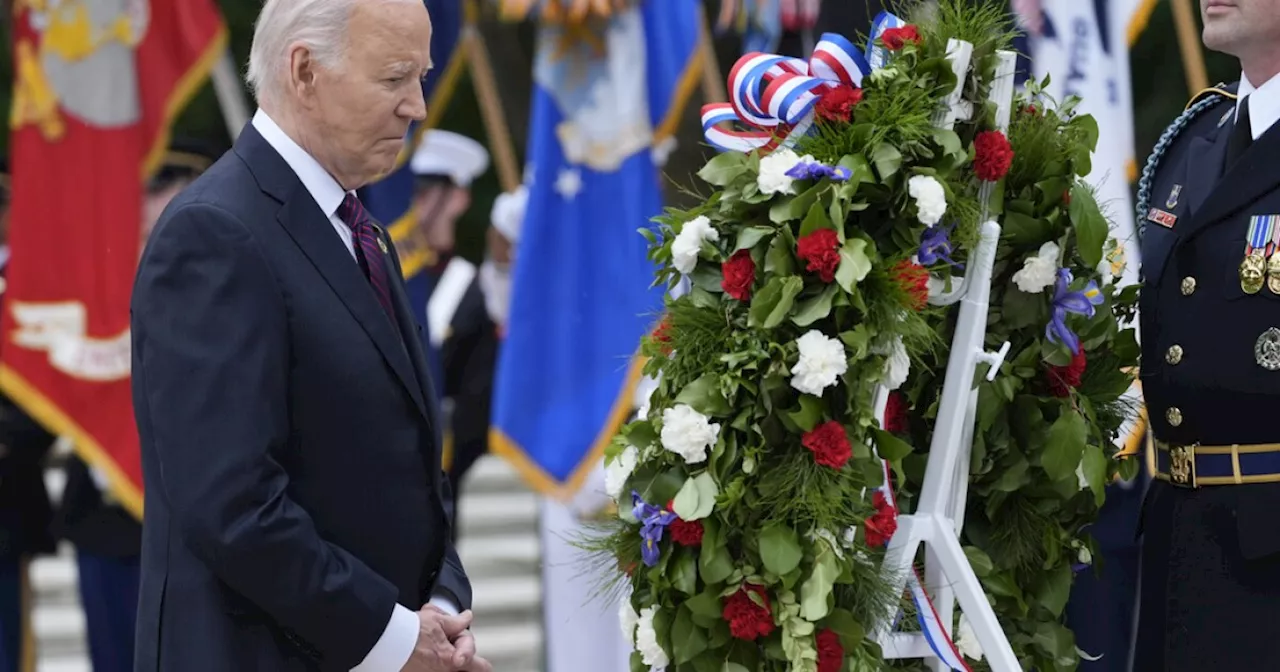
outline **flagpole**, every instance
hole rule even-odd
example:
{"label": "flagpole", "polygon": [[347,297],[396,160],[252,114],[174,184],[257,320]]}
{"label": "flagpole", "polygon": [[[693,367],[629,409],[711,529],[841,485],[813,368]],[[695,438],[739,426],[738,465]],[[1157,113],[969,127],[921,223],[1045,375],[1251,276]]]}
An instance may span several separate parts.
{"label": "flagpole", "polygon": [[705,103],[714,103],[723,102],[728,100],[725,81],[722,75],[717,55],[715,50],[713,37],[706,14],[705,5],[702,12],[701,29],[701,48],[703,52],[703,58],[702,87]]}
{"label": "flagpole", "polygon": [[237,71],[230,49],[227,49],[222,56],[215,64],[210,75],[221,110],[231,141],[235,142],[240,132],[249,120],[249,109],[240,77]]}
{"label": "flagpole", "polygon": [[1192,0],[1173,0],[1172,5],[1187,84],[1191,95],[1195,95],[1209,86],[1202,45]]}
{"label": "flagpole", "polygon": [[518,188],[522,181],[512,137],[503,112],[499,89],[483,37],[474,22],[469,22],[463,29],[470,57],[468,61],[471,75],[498,176],[504,191],[512,191]]}

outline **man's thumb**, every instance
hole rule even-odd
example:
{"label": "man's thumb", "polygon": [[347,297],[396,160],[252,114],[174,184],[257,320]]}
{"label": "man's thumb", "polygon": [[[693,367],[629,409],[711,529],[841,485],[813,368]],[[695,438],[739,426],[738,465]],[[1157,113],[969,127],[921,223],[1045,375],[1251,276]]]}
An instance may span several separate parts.
{"label": "man's thumb", "polygon": [[459,635],[470,627],[473,621],[473,611],[467,610],[456,616],[446,616],[441,619],[441,625],[443,630],[451,639]]}

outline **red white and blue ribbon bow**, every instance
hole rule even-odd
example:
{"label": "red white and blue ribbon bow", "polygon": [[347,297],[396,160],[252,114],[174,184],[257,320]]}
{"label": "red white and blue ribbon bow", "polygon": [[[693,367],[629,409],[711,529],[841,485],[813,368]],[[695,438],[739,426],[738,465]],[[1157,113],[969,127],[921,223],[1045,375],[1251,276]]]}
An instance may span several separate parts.
{"label": "red white and blue ribbon bow", "polygon": [[[705,105],[702,112],[704,135],[711,144],[722,151],[749,151],[759,148],[770,148],[776,144],[790,146],[807,132],[812,123],[814,108],[824,91],[841,86],[859,87],[871,71],[864,54],[847,39],[835,33],[825,33],[808,60],[757,52],[746,54],[734,65],[729,77],[729,102]],[[740,123],[752,129],[744,131],[719,129],[716,125],[726,121]]]}

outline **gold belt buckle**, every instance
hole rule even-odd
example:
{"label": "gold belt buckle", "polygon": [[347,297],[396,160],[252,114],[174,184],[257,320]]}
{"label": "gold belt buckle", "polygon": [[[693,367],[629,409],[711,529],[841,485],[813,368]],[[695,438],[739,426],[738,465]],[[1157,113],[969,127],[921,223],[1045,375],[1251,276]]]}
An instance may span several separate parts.
{"label": "gold belt buckle", "polygon": [[1185,487],[1196,488],[1195,453],[1196,444],[1189,445],[1173,445],[1169,446],[1170,462],[1170,480],[1172,484]]}

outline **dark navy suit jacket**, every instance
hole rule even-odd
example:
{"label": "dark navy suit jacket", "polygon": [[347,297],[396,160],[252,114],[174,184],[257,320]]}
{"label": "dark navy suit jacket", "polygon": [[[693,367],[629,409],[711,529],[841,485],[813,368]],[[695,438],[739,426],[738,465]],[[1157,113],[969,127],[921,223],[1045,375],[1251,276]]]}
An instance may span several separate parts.
{"label": "dark navy suit jacket", "polygon": [[386,628],[396,602],[417,611],[435,591],[449,594],[463,610],[471,606],[471,587],[449,540],[450,493],[440,470],[440,426],[418,326],[407,303],[394,249],[383,231],[399,327],[383,311],[365,277],[317,204],[283,159],[250,124],[230,151],[171,203],[155,228],[140,263],[132,303],[133,393],[144,468],[145,505],[136,671],[348,670],[362,660]]}

